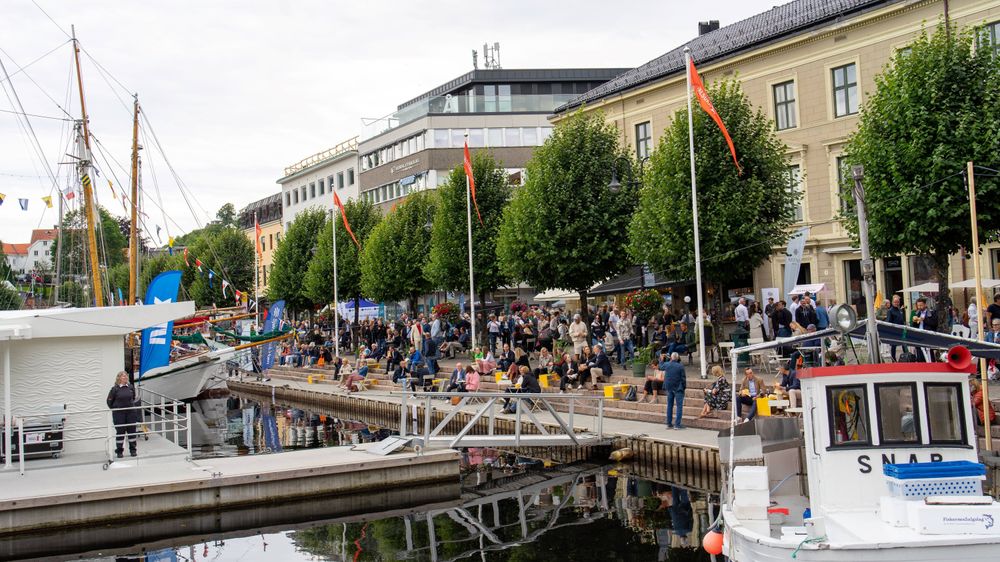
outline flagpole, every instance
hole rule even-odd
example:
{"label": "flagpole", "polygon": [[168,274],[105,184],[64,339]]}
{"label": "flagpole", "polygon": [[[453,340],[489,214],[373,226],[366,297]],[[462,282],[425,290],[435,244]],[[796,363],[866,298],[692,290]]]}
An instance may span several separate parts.
{"label": "flagpole", "polygon": [[334,303],[333,309],[334,323],[334,332],[335,356],[339,358],[339,315],[338,282],[337,259],[337,249],[336,222],[334,216],[334,211],[331,207],[330,214],[333,234],[332,238],[333,244],[333,263]]}
{"label": "flagpole", "polygon": [[704,322],[703,288],[702,284],[698,214],[697,203],[696,174],[693,127],[691,75],[691,57],[689,47],[684,48],[687,85],[687,106],[689,126],[689,139],[691,187],[695,268],[698,314],[697,315],[697,331],[699,346],[700,374],[702,379],[707,379]]}
{"label": "flagpole", "polygon": [[257,231],[259,225],[257,213],[255,210],[254,215],[254,231],[255,241],[254,245],[255,251],[254,284],[255,314],[254,321],[259,334],[263,332],[259,318],[259,305],[257,302],[259,298],[259,269],[261,241]]}
{"label": "flagpole", "polygon": [[[469,280],[470,294],[469,294],[471,330],[470,337],[470,349],[476,349],[476,326],[475,303],[474,277],[473,270],[473,257],[471,211],[471,191],[469,174],[467,172],[466,177],[467,199],[467,225],[468,247]],[[468,132],[465,136],[466,147],[468,145]],[[471,157],[470,159],[470,170],[471,168]]]}

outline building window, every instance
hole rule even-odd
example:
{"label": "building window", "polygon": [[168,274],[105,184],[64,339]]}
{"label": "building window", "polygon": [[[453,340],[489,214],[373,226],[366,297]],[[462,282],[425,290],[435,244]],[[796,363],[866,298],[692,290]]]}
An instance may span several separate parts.
{"label": "building window", "polygon": [[505,146],[510,147],[522,146],[520,136],[520,128],[505,128]]}
{"label": "building window", "polygon": [[511,86],[508,84],[502,84],[497,86],[499,95],[498,106],[498,112],[512,112],[511,95]]}
{"label": "building window", "polygon": [[961,394],[961,388],[960,384],[936,383],[929,383],[924,386],[930,439],[931,444],[945,443],[954,444],[964,443],[964,436],[965,408]]}
{"label": "building window", "polygon": [[496,85],[484,85],[484,112],[496,112]]}
{"label": "building window", "polygon": [[466,129],[450,129],[451,137],[451,148],[463,148],[465,141],[465,137]]}
{"label": "building window", "polygon": [[859,317],[866,317],[866,302],[863,290],[863,285],[864,281],[861,269],[861,260],[858,259],[844,260],[844,271],[846,283],[846,293],[847,303],[854,306]]}
{"label": "building window", "polygon": [[39,254],[39,253],[36,249],[34,252],[34,256],[38,256]]}
{"label": "building window", "polygon": [[916,383],[894,384],[875,384],[875,393],[878,425],[881,444],[920,444],[920,425],[916,405]]}
{"label": "building window", "polygon": [[434,129],[433,132],[433,138],[434,148],[447,148],[449,145],[449,129]]}
{"label": "building window", "polygon": [[310,184],[310,198],[315,198],[316,196],[316,187],[315,182],[311,183]]}
{"label": "building window", "polygon": [[522,143],[526,146],[535,146],[539,145],[537,127],[532,127],[530,128],[522,128]]}
{"label": "building window", "polygon": [[977,40],[978,47],[991,49],[994,56],[1000,55],[1000,21],[988,24],[983,27]]}
{"label": "building window", "polygon": [[285,207],[289,207],[291,204],[291,192],[286,192],[285,195]]}
{"label": "building window", "polygon": [[469,136],[468,138],[469,146],[473,148],[480,148],[485,146],[484,134],[484,130],[481,128],[469,128]]}
{"label": "building window", "polygon": [[796,127],[795,106],[796,101],[795,92],[794,81],[788,81],[773,86],[774,105],[776,130],[783,130]]}
{"label": "building window", "polygon": [[301,191],[301,195],[300,200],[304,203],[307,199],[307,187],[303,185],[300,189]]}
{"label": "building window", "polygon": [[297,204],[299,203],[299,191],[296,189],[294,192],[294,203]]}
{"label": "building window", "polygon": [[854,445],[870,445],[869,415],[865,385],[853,385],[849,386],[827,386],[827,407],[832,419],[830,424],[831,436],[831,446],[836,447]]}
{"label": "building window", "polygon": [[338,172],[337,175],[337,188],[341,190],[344,186],[344,173],[342,172]]}
{"label": "building window", "polygon": [[647,121],[636,125],[635,128],[635,143],[637,158],[640,160],[646,160],[650,155],[652,142],[651,141],[651,123]]}
{"label": "building window", "polygon": [[355,183],[355,175],[354,168],[349,168],[347,171],[347,185],[352,187]]}
{"label": "building window", "polygon": [[787,166],[787,177],[788,181],[787,190],[797,195],[794,210],[794,218],[795,222],[801,222],[804,220],[805,194],[802,188],[801,177],[801,170],[799,164]]}
{"label": "building window", "polygon": [[487,146],[492,147],[503,147],[503,129],[499,128],[489,128],[487,131]]}
{"label": "building window", "polygon": [[321,178],[318,182],[319,188],[319,195],[321,196],[325,194],[325,180]]}
{"label": "building window", "polygon": [[274,239],[273,234],[269,234],[268,237],[270,246],[273,251],[274,248]]}
{"label": "building window", "polygon": [[912,53],[912,47],[906,46],[908,47],[903,47],[899,49],[897,51],[900,58],[904,58],[909,57]]}
{"label": "building window", "polygon": [[858,96],[857,73],[856,64],[853,63],[838,67],[832,69],[834,110],[834,117],[840,117],[857,113],[858,109]]}

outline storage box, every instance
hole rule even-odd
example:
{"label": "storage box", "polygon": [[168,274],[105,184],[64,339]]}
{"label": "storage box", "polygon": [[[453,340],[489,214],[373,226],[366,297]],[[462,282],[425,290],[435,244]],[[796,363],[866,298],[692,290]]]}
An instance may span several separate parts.
{"label": "storage box", "polygon": [[927,505],[922,502],[911,502],[907,502],[909,527],[918,533],[931,535],[952,534],[1000,535],[1000,504],[994,502],[990,505]]}
{"label": "storage box", "polygon": [[733,511],[737,518],[741,520],[741,522],[758,521],[762,521],[768,523],[767,507],[758,505],[742,505],[734,503],[733,506]]}
{"label": "storage box", "polygon": [[884,476],[890,495],[910,500],[921,500],[928,496],[982,496],[982,482],[986,476],[972,476],[933,478],[921,478],[899,479],[889,476]]}
{"label": "storage box", "polygon": [[734,503],[737,504],[747,506],[762,506],[766,507],[770,506],[770,495],[768,490],[736,490],[734,496]]}
{"label": "storage box", "polygon": [[[63,449],[63,427],[61,423],[56,425],[44,424],[24,426],[24,455],[25,459],[45,457],[58,457]],[[19,437],[17,428],[13,427],[11,433],[11,442],[9,446],[3,445],[2,432],[2,425],[0,425],[0,460],[5,460],[9,449],[11,458],[15,460],[19,458]]]}
{"label": "storage box", "polygon": [[761,466],[738,466],[733,470],[734,486],[734,490],[768,490],[768,480],[767,467]]}

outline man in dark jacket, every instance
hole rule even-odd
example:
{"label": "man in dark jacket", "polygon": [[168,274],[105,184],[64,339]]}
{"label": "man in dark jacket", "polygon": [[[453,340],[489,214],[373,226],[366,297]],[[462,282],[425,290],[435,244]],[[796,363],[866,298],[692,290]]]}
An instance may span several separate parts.
{"label": "man in dark jacket", "polygon": [[783,299],[776,303],[771,319],[773,332],[778,337],[787,337],[791,336],[791,331],[790,326],[793,320],[791,313],[786,307],[786,303]]}
{"label": "man in dark jacket", "polygon": [[[905,325],[905,314],[901,305],[901,297],[898,295],[893,295],[892,302],[887,314],[886,320],[890,323],[900,325]],[[890,344],[890,354],[893,361],[896,361],[897,357],[897,344]]]}
{"label": "man in dark jacket", "polygon": [[[612,367],[609,359],[604,349],[603,344],[597,344],[594,348],[598,351],[589,363],[592,383],[596,385],[599,382],[598,377],[603,378],[605,382],[610,381],[612,374]],[[600,369],[600,374],[594,369]]]}
{"label": "man in dark jacket", "polygon": [[[680,361],[679,353],[670,354],[668,362],[666,354],[661,355],[662,361],[659,366],[660,370],[664,371],[663,389],[667,392],[667,401],[666,422],[667,428],[678,429],[684,429],[685,427],[682,422],[683,410],[683,401],[686,388],[686,376],[684,368]],[[672,415],[676,406],[676,416]]]}
{"label": "man in dark jacket", "polygon": [[141,415],[137,409],[120,410],[124,408],[132,408],[137,401],[137,395],[135,387],[128,381],[128,374],[122,370],[117,376],[116,380],[107,397],[107,406],[112,409],[113,422],[116,430],[116,458],[123,458],[124,443],[127,437],[131,457],[137,456],[137,440],[136,425],[140,420]]}
{"label": "man in dark jacket", "polygon": [[[921,297],[915,301],[915,309],[911,318],[912,327],[929,331],[936,332],[938,328],[937,312],[927,307],[927,298]],[[927,361],[931,360],[931,354],[929,350],[924,348],[917,348],[920,353],[917,358],[923,361]]]}

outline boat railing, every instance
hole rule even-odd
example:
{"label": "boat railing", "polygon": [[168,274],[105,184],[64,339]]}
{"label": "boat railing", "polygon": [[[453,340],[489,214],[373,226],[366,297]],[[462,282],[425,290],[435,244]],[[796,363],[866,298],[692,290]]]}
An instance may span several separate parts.
{"label": "boat railing", "polygon": [[[106,470],[113,461],[117,428],[135,426],[134,430],[137,437],[147,438],[151,435],[160,435],[178,445],[181,432],[185,434],[187,458],[192,458],[193,450],[191,435],[191,411],[184,403],[159,395],[154,402],[142,400],[139,405],[121,408],[100,408],[80,410],[61,410],[55,412],[17,416],[13,421],[17,434],[12,445],[16,446],[19,474],[24,475],[26,469],[25,458],[36,453],[25,451],[25,445],[49,445],[54,457],[61,455],[67,443],[104,441],[104,448],[100,460]],[[133,412],[139,412],[139,422],[114,424],[114,412]],[[66,437],[66,420],[94,420],[70,425],[72,436]],[[143,455],[145,459],[161,456],[174,456],[176,452],[168,455]],[[57,433],[59,437],[46,437],[46,433]],[[66,461],[62,466],[75,463]],[[92,457],[83,464],[94,461]],[[57,417],[59,422],[52,422]]]}

